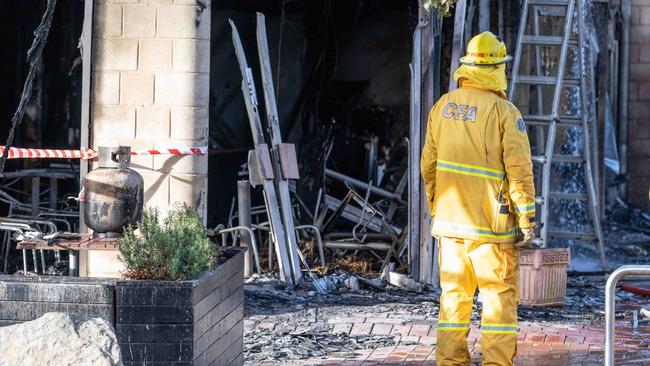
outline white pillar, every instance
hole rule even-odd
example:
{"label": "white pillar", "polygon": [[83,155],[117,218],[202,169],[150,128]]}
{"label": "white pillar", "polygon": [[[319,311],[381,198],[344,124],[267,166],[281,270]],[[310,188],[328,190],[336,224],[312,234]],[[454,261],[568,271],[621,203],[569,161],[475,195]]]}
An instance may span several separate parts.
{"label": "white pillar", "polygon": [[[164,1],[140,0],[103,0],[95,5],[93,24],[93,73],[91,103],[91,145],[94,149],[101,145],[127,145],[135,149],[203,146],[208,144],[208,122],[210,46],[210,0],[168,0]],[[145,184],[145,207],[156,207],[164,214],[174,203],[186,203],[196,208],[205,220],[207,207],[207,156],[158,156],[133,157],[131,166],[143,176]],[[88,260],[92,262],[93,257],[101,252],[91,252]]]}

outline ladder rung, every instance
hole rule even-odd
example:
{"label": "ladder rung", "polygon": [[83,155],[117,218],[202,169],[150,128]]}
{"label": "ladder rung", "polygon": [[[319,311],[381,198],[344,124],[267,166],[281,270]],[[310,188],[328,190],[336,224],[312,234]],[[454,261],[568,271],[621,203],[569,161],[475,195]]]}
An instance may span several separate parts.
{"label": "ladder rung", "polygon": [[[560,162],[579,163],[583,163],[585,160],[583,156],[575,155],[568,155],[554,154],[552,158],[554,162]],[[531,156],[531,160],[536,163],[545,164],[547,163],[547,158],[545,154],[541,156]]]}
{"label": "ladder rung", "polygon": [[578,163],[582,163],[586,160],[583,156],[577,155],[566,155],[554,154],[553,157],[553,161],[556,162],[563,162]]}
{"label": "ladder rung", "polygon": [[527,5],[539,5],[558,6],[568,6],[570,0],[529,0]]}
{"label": "ladder rung", "polygon": [[[552,85],[556,85],[556,76],[547,76],[525,75],[518,75],[515,80],[517,83],[528,84]],[[580,86],[580,79],[568,79],[566,78],[562,80],[562,86]]]}
{"label": "ladder rung", "polygon": [[[550,198],[556,199],[575,200],[588,200],[589,198],[590,197],[586,194],[578,193],[570,193],[554,192],[550,192],[549,194]],[[543,205],[544,203],[544,198],[540,196],[536,197],[535,198],[535,203],[539,205]]]}
{"label": "ladder rung", "polygon": [[532,155],[531,160],[535,163],[545,164],[547,160],[546,156],[533,156]]}
{"label": "ladder rung", "polygon": [[588,200],[589,196],[587,194],[579,193],[571,193],[553,192],[549,192],[549,196],[553,198],[559,199],[574,200]]}
{"label": "ladder rung", "polygon": [[[563,37],[559,36],[554,36],[532,35],[524,35],[521,43],[537,45],[542,45],[561,46],[563,42]],[[569,39],[568,43],[570,47],[571,46],[577,46],[578,43],[576,39]]]}
{"label": "ladder rung", "polygon": [[[541,125],[545,126],[550,124],[551,119],[551,115],[527,115],[523,117],[527,124],[532,125]],[[582,122],[580,117],[570,116],[560,116],[558,124],[559,126],[564,127],[581,126]]]}
{"label": "ladder rung", "polygon": [[542,8],[537,8],[537,9],[539,16],[565,17],[566,15],[566,9],[564,9],[560,7],[540,7]]}
{"label": "ladder rung", "polygon": [[598,239],[594,232],[575,232],[553,231],[549,231],[547,236],[551,237],[568,240],[582,240],[593,241]]}

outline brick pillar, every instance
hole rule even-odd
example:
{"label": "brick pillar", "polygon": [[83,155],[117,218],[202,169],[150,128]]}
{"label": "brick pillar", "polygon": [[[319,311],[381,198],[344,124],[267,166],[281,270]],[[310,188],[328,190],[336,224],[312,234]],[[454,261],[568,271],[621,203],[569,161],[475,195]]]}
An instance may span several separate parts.
{"label": "brick pillar", "polygon": [[629,198],[632,203],[646,210],[650,210],[649,192],[650,188],[650,48],[647,44],[650,40],[650,0],[632,0],[630,42],[629,125],[629,164],[628,168],[629,174]]}
{"label": "brick pillar", "polygon": [[[99,0],[94,14],[93,53],[92,146],[120,144],[129,145],[136,149],[177,147],[207,145],[208,138],[210,5],[208,0]],[[206,213],[207,174],[207,156],[147,156],[133,158],[133,167],[143,175],[145,183],[145,205],[158,207],[163,212],[176,202],[185,202],[195,206],[202,215]]]}
{"label": "brick pillar", "polygon": [[[210,0],[100,0],[95,2],[93,25],[93,72],[91,110],[91,143],[93,148],[102,145],[112,146],[120,144],[130,146],[134,149],[180,147],[208,145],[208,129],[210,22]],[[132,158],[132,167],[142,174],[145,184],[145,206],[157,207],[164,214],[176,201],[192,204],[205,219],[207,204],[207,156],[142,156]]]}

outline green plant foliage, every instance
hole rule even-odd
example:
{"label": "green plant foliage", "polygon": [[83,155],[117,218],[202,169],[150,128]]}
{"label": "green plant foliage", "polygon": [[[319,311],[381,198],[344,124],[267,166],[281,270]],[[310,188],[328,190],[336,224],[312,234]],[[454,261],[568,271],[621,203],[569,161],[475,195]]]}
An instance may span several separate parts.
{"label": "green plant foliage", "polygon": [[216,249],[207,237],[205,229],[197,212],[186,205],[174,207],[161,223],[160,215],[157,210],[148,208],[144,211],[137,233],[135,227],[130,226],[125,229],[123,237],[120,241],[120,248],[122,259],[126,266],[125,277],[134,279],[182,280],[192,278],[213,265],[217,256]]}
{"label": "green plant foliage", "polygon": [[425,9],[429,11],[432,9],[436,10],[439,17],[446,17],[451,15],[451,10],[453,6],[458,0],[427,0],[424,4]]}

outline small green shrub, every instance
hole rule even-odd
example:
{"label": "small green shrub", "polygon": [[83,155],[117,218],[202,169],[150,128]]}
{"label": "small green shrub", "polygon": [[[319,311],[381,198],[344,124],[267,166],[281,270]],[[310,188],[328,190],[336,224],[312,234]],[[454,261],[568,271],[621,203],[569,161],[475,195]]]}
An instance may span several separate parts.
{"label": "small green shrub", "polygon": [[216,249],[207,237],[205,228],[196,212],[186,205],[174,207],[161,223],[159,212],[155,209],[146,209],[143,213],[138,234],[135,227],[130,226],[125,229],[123,237],[120,241],[120,248],[122,259],[126,266],[125,277],[133,279],[181,280],[192,278],[212,266],[216,258]]}
{"label": "small green shrub", "polygon": [[440,18],[450,16],[451,14],[451,10],[454,5],[458,0],[428,0],[424,2],[424,7],[428,10],[434,9],[437,13]]}

